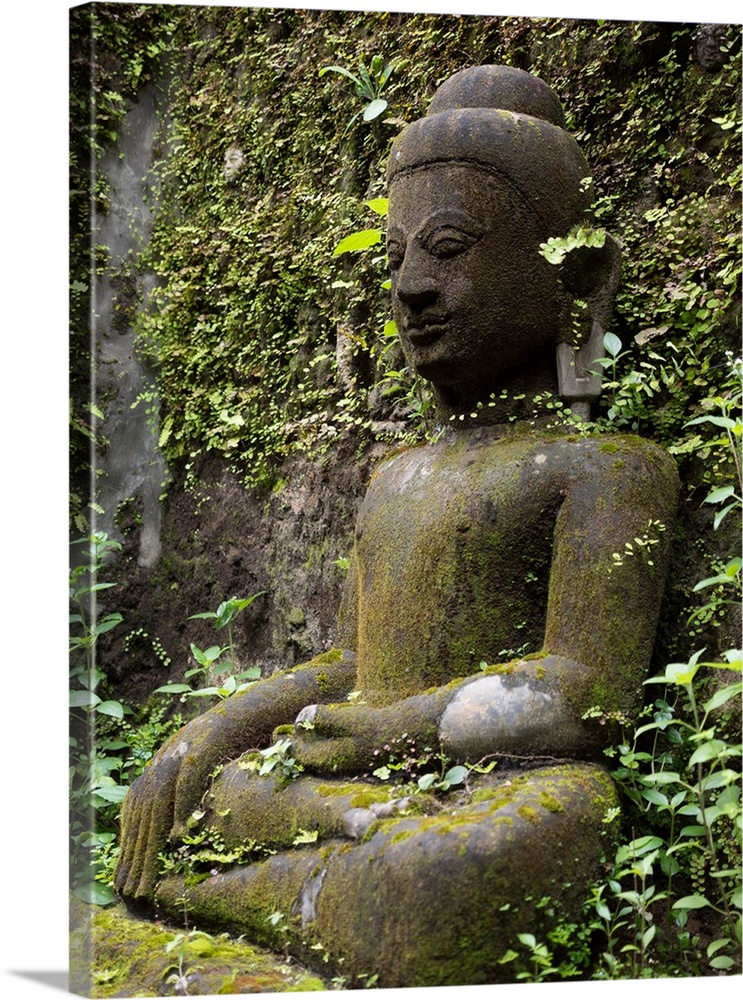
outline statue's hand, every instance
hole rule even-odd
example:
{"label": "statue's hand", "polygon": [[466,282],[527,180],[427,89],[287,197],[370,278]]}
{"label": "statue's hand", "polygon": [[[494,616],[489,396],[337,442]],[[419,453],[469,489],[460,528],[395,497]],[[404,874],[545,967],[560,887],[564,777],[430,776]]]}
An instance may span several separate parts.
{"label": "statue's hand", "polygon": [[[129,790],[121,810],[121,850],[114,884],[123,897],[132,900],[152,897],[159,869],[159,854],[166,849],[168,840],[183,831],[187,817],[197,808],[206,784],[206,778],[218,762],[219,741],[209,737],[214,722],[212,710],[190,722],[164,744]],[[200,748],[198,754],[193,753],[196,746]]]}
{"label": "statue's hand", "polygon": [[292,755],[308,771],[323,774],[360,774],[379,765],[379,751],[404,736],[413,738],[417,746],[441,749],[451,760],[473,762],[489,755],[528,759],[548,757],[576,759],[594,756],[601,746],[565,691],[571,691],[577,704],[588,703],[586,668],[568,657],[546,654],[534,661],[520,660],[507,665],[507,670],[477,674],[454,684],[380,708],[348,703],[306,706],[296,718]]}
{"label": "statue's hand", "polygon": [[379,765],[378,753],[383,747],[404,736],[415,741],[420,746],[438,747],[438,722],[451,694],[443,690],[405,699],[388,706],[376,708],[361,704],[316,704],[305,706],[296,718],[292,747],[292,755],[307,771],[323,774],[359,774]]}
{"label": "statue's hand", "polygon": [[311,663],[295,670],[273,676],[224,701],[190,722],[167,741],[131,787],[122,807],[121,851],[115,879],[116,888],[127,900],[152,900],[160,871],[159,855],[167,848],[168,842],[180,838],[186,831],[189,818],[199,805],[213,770],[220,764],[235,758],[247,750],[265,745],[274,727],[289,722],[308,701],[342,697],[353,687],[355,680],[355,662],[351,655],[330,663]]}

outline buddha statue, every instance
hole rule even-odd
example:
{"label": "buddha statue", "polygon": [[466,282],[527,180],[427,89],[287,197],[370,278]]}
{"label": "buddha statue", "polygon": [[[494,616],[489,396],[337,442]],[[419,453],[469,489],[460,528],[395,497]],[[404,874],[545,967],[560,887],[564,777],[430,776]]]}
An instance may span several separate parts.
{"label": "buddha statue", "polygon": [[[394,314],[407,362],[432,385],[441,431],[434,441],[400,450],[376,469],[361,507],[339,621],[339,649],[263,680],[194,719],[164,745],[132,787],[124,804],[117,888],[130,906],[176,917],[186,910],[190,924],[239,932],[342,973],[352,985],[373,974],[384,987],[492,983],[512,978],[512,967],[500,961],[521,932],[544,933],[549,897],[564,919],[574,919],[610,848],[617,797],[601,751],[611,740],[604,722],[637,711],[653,650],[678,490],[675,464],[660,448],[638,437],[582,433],[578,421],[562,423],[539,403],[562,396],[576,413],[586,415],[601,386],[590,364],[599,355],[620,270],[616,242],[574,249],[560,267],[546,261],[539,246],[587,220],[592,197],[588,165],[565,125],[560,101],[542,81],[516,68],[481,66],[458,72],[439,88],[426,116],[408,126],[393,143],[388,168],[389,210],[388,245]],[[434,761],[437,776],[424,791],[373,777],[375,769],[403,761]],[[180,847],[200,840],[219,847],[219,860],[196,876],[174,861]],[[636,537],[655,535],[651,556],[614,557]],[[467,785],[446,790],[445,773],[454,764],[468,765]]]}

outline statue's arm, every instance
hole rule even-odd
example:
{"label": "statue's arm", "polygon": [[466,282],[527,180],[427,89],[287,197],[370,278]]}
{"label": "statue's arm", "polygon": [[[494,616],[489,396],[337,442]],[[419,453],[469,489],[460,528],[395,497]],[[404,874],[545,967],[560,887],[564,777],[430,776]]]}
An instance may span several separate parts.
{"label": "statue's arm", "polygon": [[565,678],[565,694],[579,710],[597,705],[608,712],[632,713],[642,702],[642,685],[648,673],[665,586],[679,490],[678,473],[673,459],[659,447],[638,438],[588,438],[576,455],[565,497],[556,522],[544,644],[545,650],[584,665],[574,678]]}
{"label": "statue's arm", "polygon": [[540,757],[592,758],[600,754],[608,739],[600,723],[584,718],[589,709],[599,708],[605,719],[634,713],[642,702],[642,687],[650,664],[665,584],[679,489],[677,468],[669,455],[651,443],[635,438],[593,438],[559,446],[565,450],[561,489],[563,498],[555,525],[544,642],[542,652],[463,683],[445,709],[438,729],[443,746],[451,756],[472,760],[494,751],[519,758]]}

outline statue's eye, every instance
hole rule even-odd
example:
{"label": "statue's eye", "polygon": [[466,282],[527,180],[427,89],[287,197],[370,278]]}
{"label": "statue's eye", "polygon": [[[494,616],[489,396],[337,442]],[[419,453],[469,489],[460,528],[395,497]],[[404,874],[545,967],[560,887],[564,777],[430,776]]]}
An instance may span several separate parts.
{"label": "statue's eye", "polygon": [[395,242],[388,242],[387,247],[387,254],[390,268],[394,270],[398,269],[402,264],[404,257],[404,248],[399,244]]}
{"label": "statue's eye", "polygon": [[434,234],[428,239],[426,248],[431,255],[440,259],[445,259],[457,256],[467,251],[479,239],[475,235],[456,230],[447,229]]}

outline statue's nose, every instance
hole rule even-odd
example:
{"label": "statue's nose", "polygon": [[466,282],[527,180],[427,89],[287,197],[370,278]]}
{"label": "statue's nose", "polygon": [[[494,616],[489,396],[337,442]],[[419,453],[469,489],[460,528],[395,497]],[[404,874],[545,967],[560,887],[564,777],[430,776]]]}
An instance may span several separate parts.
{"label": "statue's nose", "polygon": [[434,302],[438,296],[438,288],[434,278],[421,276],[408,272],[398,279],[396,291],[397,297],[405,304],[414,308],[419,309]]}

